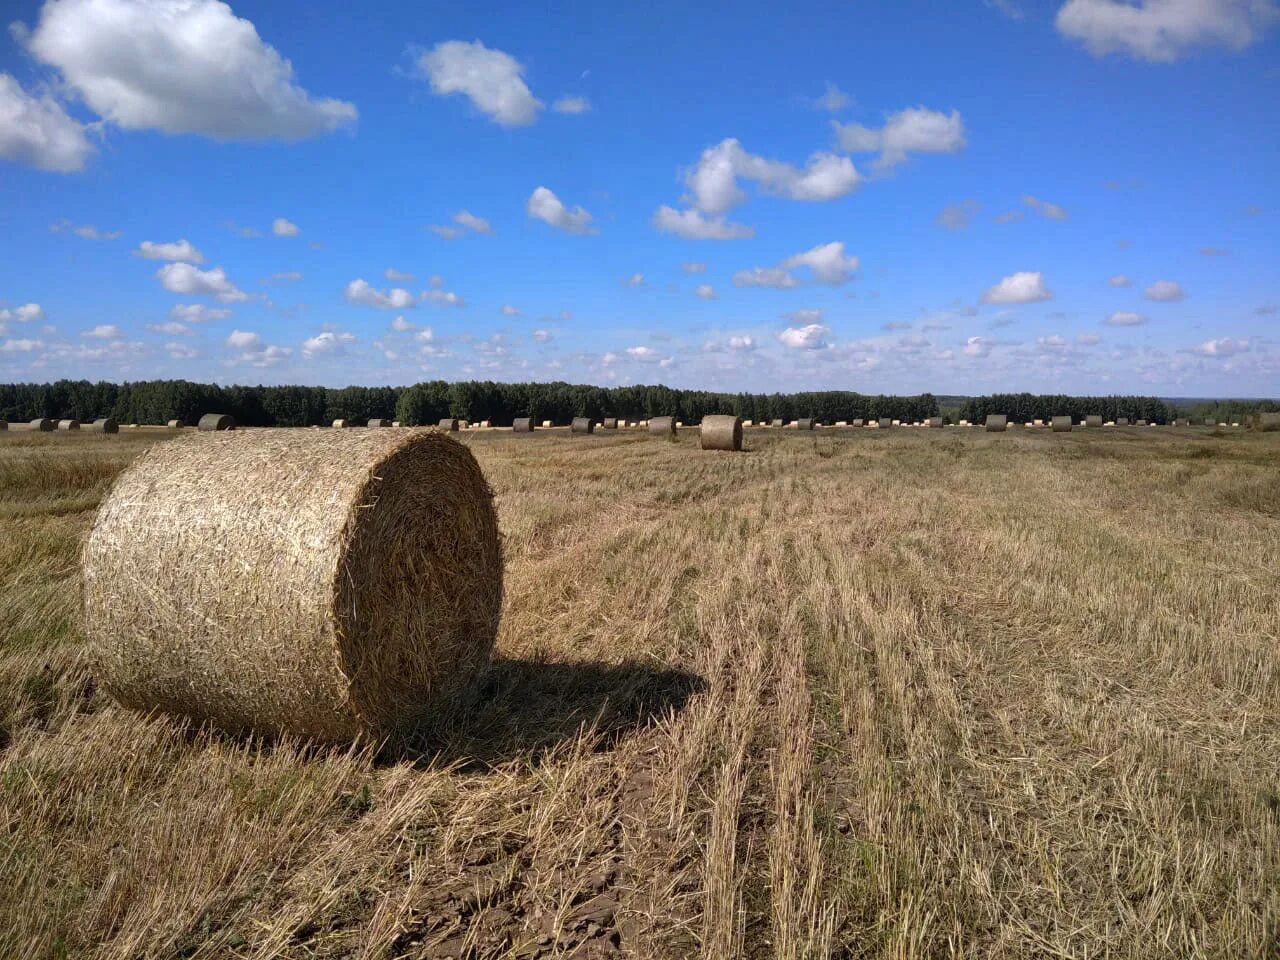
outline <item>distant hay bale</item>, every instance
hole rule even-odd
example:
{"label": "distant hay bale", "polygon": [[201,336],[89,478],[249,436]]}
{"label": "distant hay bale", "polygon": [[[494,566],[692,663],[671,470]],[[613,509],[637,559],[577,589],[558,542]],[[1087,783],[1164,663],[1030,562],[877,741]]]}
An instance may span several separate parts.
{"label": "distant hay bale", "polygon": [[549,420],[543,420],[541,426],[544,428],[549,428],[553,427],[553,421]]}
{"label": "distant hay bale", "polygon": [[1142,427],[1148,425],[1148,421],[1145,419],[1138,419],[1136,422],[1136,426]]}
{"label": "distant hay bale", "polygon": [[86,428],[93,432],[98,432],[108,434],[116,434],[119,430],[119,425],[117,421],[110,417],[96,419]]}
{"label": "distant hay bale", "polygon": [[1035,424],[1029,421],[1024,423],[1024,427],[1029,428],[1034,428]]}
{"label": "distant hay bale", "polygon": [[1036,427],[1042,427],[1046,424],[1043,419],[1033,419],[1033,425]]}
{"label": "distant hay bale", "polygon": [[1051,417],[1051,428],[1052,432],[1071,432],[1073,428],[1073,422],[1071,416],[1060,416]]}
{"label": "distant hay bale", "polygon": [[797,429],[802,430],[813,430],[815,427],[815,420],[812,418],[802,418],[795,422]]}
{"label": "distant hay bale", "polygon": [[398,420],[393,420],[391,426],[395,428],[398,428],[402,426],[402,422]]}
{"label": "distant hay bale", "polygon": [[862,418],[856,418],[851,421],[851,426],[857,428],[862,428],[865,424],[865,420]]}
{"label": "distant hay bale", "polygon": [[784,419],[780,418],[773,418],[770,424],[771,426],[776,428],[780,428],[784,426]]}
{"label": "distant hay bale", "polygon": [[231,415],[225,414],[208,413],[200,417],[197,427],[201,431],[224,431],[236,429],[236,421]]}
{"label": "distant hay bale", "polygon": [[482,420],[479,424],[479,428],[484,429],[491,429],[491,421],[486,419],[487,420]]}
{"label": "distant hay bale", "polygon": [[79,431],[81,426],[80,421],[73,419],[62,419],[57,422],[57,429],[60,431]]}
{"label": "distant hay bale", "polygon": [[1280,431],[1280,412],[1258,412],[1253,415],[1251,425],[1253,430],[1261,432],[1269,432]]}
{"label": "distant hay bale", "polygon": [[81,559],[85,625],[100,681],[124,705],[213,721],[224,728],[337,742],[408,732],[457,702],[489,662],[500,616],[503,568],[493,495],[468,448],[434,431],[363,431],[319,435],[311,431],[251,431],[171,440],[146,452],[121,476],[99,511]]}
{"label": "distant hay bale", "polygon": [[531,432],[535,429],[535,421],[531,418],[525,417],[523,418],[514,418],[512,431],[518,433]]}
{"label": "distant hay bale", "polygon": [[460,428],[460,421],[456,418],[441,418],[437,425],[437,429],[448,432],[457,432]]}
{"label": "distant hay bale", "polygon": [[1215,425],[1215,421],[1213,417],[1208,417],[1203,419],[1203,425],[1211,427]]}
{"label": "distant hay bale", "polygon": [[1003,432],[1007,430],[1008,424],[1008,419],[1007,415],[988,414],[985,420],[985,428],[986,432]]}
{"label": "distant hay bale", "polygon": [[926,422],[928,428],[941,428],[944,422],[942,416],[936,416],[934,417],[930,417]]}
{"label": "distant hay bale", "polygon": [[380,418],[372,418],[368,420],[367,425],[370,428],[387,428],[395,425],[390,419]]}
{"label": "distant hay bale", "polygon": [[167,422],[168,429],[183,429],[185,425],[184,421],[180,419],[172,419]]}
{"label": "distant hay bale", "polygon": [[1116,419],[1115,424],[1116,426],[1125,427],[1129,426],[1130,424],[1129,418],[1125,417],[1120,417]]}
{"label": "distant hay bale", "polygon": [[1103,422],[1101,415],[1087,415],[1084,420],[1082,425],[1088,428],[1094,428],[1101,427]]}
{"label": "distant hay bale", "polygon": [[572,422],[570,431],[574,434],[592,434],[594,431],[594,421],[588,417],[575,417]]}
{"label": "distant hay bale", "polygon": [[1175,418],[1173,422],[1173,426],[1178,427],[1188,427],[1190,423],[1189,419],[1185,418]]}
{"label": "distant hay bale", "polygon": [[340,429],[353,428],[354,424],[349,419],[339,418],[332,421],[331,427],[334,429]]}
{"label": "distant hay bale", "polygon": [[710,415],[703,418],[700,429],[700,447],[705,450],[740,451],[742,447],[743,425],[741,418],[733,415]]}
{"label": "distant hay bale", "polygon": [[1113,421],[1107,421],[1102,425],[1105,427],[1113,427],[1117,424]]}
{"label": "distant hay bale", "polygon": [[877,420],[876,424],[879,429],[887,429],[897,425],[897,421],[895,421],[890,418],[882,417]]}
{"label": "distant hay bale", "polygon": [[55,430],[57,425],[52,419],[46,418],[37,418],[30,421],[29,426],[30,430],[38,432],[51,432]]}
{"label": "distant hay bale", "polygon": [[901,425],[901,421],[898,419],[894,419],[891,421],[892,425],[892,426],[896,427]]}
{"label": "distant hay bale", "polygon": [[617,418],[610,417],[608,418],[604,418],[602,422],[602,428],[608,430],[617,430],[619,425]]}
{"label": "distant hay bale", "polygon": [[849,425],[848,421],[842,420],[835,422],[834,427],[841,428],[848,427]]}
{"label": "distant hay bale", "polygon": [[667,416],[649,419],[648,429],[650,436],[671,437],[676,437],[676,423],[673,417]]}

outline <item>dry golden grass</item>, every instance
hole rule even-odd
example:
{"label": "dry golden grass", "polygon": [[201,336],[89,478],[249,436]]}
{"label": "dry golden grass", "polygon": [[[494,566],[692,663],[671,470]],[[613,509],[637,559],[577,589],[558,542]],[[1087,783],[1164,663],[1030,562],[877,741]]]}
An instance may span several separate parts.
{"label": "dry golden grass", "polygon": [[0,437],[0,957],[660,957],[1274,957],[1280,931],[1280,434],[1123,429],[1076,433],[948,431],[748,431],[746,454],[701,452],[691,431],[672,443],[632,434],[569,438],[566,431],[468,436],[498,496],[509,569],[498,661],[474,714],[441,731],[418,757],[253,742],[119,709],[95,689],[77,624],[76,548],[112,475],[157,434]]}

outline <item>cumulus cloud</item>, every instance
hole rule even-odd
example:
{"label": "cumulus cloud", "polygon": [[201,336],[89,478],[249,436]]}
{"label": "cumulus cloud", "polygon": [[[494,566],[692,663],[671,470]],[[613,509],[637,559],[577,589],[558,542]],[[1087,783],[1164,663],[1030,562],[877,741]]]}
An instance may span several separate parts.
{"label": "cumulus cloud", "polygon": [[407,309],[416,306],[416,298],[409,290],[402,288],[392,288],[385,291],[374,288],[362,278],[357,278],[347,284],[344,290],[344,299],[351,303],[367,306],[377,309]]}
{"label": "cumulus cloud", "polygon": [[446,239],[453,239],[469,231],[474,233],[487,235],[493,233],[491,225],[486,219],[477,216],[464,209],[459,211],[451,218],[454,225],[430,225],[429,230]]}
{"label": "cumulus cloud", "polygon": [[1194,47],[1213,46],[1239,51],[1253,44],[1280,16],[1280,9],[1273,0],[1139,0],[1132,2],[1117,0],[1068,0],[1058,11],[1055,22],[1058,31],[1065,36],[1083,43],[1094,56],[1122,53],[1149,62],[1171,63]]}
{"label": "cumulus cloud", "polygon": [[717,298],[716,292],[713,286],[709,284],[699,284],[695,290],[695,294],[700,298],[706,300],[712,300]]}
{"label": "cumulus cloud", "polygon": [[817,350],[827,347],[826,337],[830,332],[830,327],[817,323],[811,323],[803,326],[795,326],[786,328],[778,334],[779,341],[785,346],[792,349]]}
{"label": "cumulus cloud", "polygon": [[1158,280],[1145,289],[1144,294],[1147,299],[1160,302],[1172,302],[1184,299],[1185,293],[1178,282],[1167,280]]}
{"label": "cumulus cloud", "polygon": [[1028,194],[1024,194],[1021,199],[1024,204],[1043,217],[1056,220],[1064,220],[1068,218],[1068,213],[1063,207]]}
{"label": "cumulus cloud", "polygon": [[554,102],[551,109],[555,112],[564,114],[577,115],[588,113],[591,109],[590,101],[585,97],[579,96],[564,96]]}
{"label": "cumulus cloud", "polygon": [[1019,21],[1024,18],[1024,12],[1010,0],[983,0],[985,6],[990,9],[994,9],[1002,14],[1012,20]]}
{"label": "cumulus cloud", "polygon": [[989,355],[994,343],[988,339],[980,336],[973,336],[968,338],[962,352],[968,356],[979,358],[985,357]]}
{"label": "cumulus cloud", "polygon": [[749,270],[739,271],[733,275],[732,281],[735,287],[768,287],[778,289],[787,289],[795,287],[799,281],[785,269],[777,267],[756,267]]}
{"label": "cumulus cloud", "polygon": [[747,352],[755,350],[758,345],[757,341],[751,335],[733,335],[728,338],[727,344],[731,350]]}
{"label": "cumulus cloud", "polygon": [[204,263],[204,255],[185,238],[171,243],[157,243],[150,241],[142,241],[133,254],[146,259],[173,261],[200,264]]}
{"label": "cumulus cloud", "polygon": [[851,103],[851,98],[831,82],[827,82],[824,94],[815,100],[815,106],[828,112],[835,113],[843,109]]}
{"label": "cumulus cloud", "polygon": [[501,308],[502,315],[510,317],[518,316],[522,313],[518,308],[510,304],[504,304]]}
{"label": "cumulus cloud", "polygon": [[400,332],[409,332],[416,329],[416,324],[407,320],[403,315],[398,315],[390,322],[390,327],[393,331]]}
{"label": "cumulus cloud", "polygon": [[1095,334],[1079,334],[1076,338],[1076,342],[1083,346],[1094,346],[1101,342],[1101,337]]}
{"label": "cumulus cloud", "polygon": [[540,343],[550,342],[553,338],[553,334],[549,331],[545,329],[538,329],[533,331],[532,336],[534,340]]}
{"label": "cumulus cloud", "polygon": [[44,320],[45,312],[40,304],[28,303],[16,307],[11,310],[7,308],[0,308],[0,322],[6,322],[12,320],[24,323]]}
{"label": "cumulus cloud", "polygon": [[212,308],[202,304],[177,304],[170,309],[170,317],[176,320],[194,323],[201,323],[225,319],[231,315],[232,311],[226,308]]}
{"label": "cumulus cloud", "polygon": [[242,302],[248,300],[249,296],[230,282],[224,270],[220,266],[204,272],[186,262],[174,262],[162,267],[156,274],[167,291],[184,295],[201,295],[212,296],[224,303]]}
{"label": "cumulus cloud", "polygon": [[275,218],[272,224],[272,231],[275,236],[284,237],[297,237],[301,231],[295,223],[283,218]]}
{"label": "cumulus cloud", "polygon": [[289,140],[325,133],[354,122],[358,114],[354,104],[334,99],[315,99],[294,82],[292,65],[260,37],[252,22],[235,16],[230,7],[218,0],[60,0],[44,4],[37,27],[26,37],[27,50],[39,61],[58,70],[66,84],[98,115],[123,129],[155,129],[171,134],[199,134],[222,140],[277,138]]}
{"label": "cumulus cloud", "polygon": [[225,340],[226,346],[239,352],[228,361],[233,365],[246,364],[258,367],[273,367],[293,354],[292,348],[265,344],[257,332],[237,330],[232,331]]}
{"label": "cumulus cloud", "polygon": [[1111,287],[1118,288],[1128,287],[1132,285],[1132,280],[1128,277],[1124,275],[1115,275],[1109,278],[1108,282]]}
{"label": "cumulus cloud", "polygon": [[659,362],[665,358],[663,354],[653,348],[644,345],[626,348],[625,353],[630,357],[635,360],[648,363]]}
{"label": "cumulus cloud", "polygon": [[1052,292],[1046,287],[1042,273],[1023,271],[1004,277],[999,283],[987,289],[982,296],[982,302],[988,304],[1018,304],[1049,300],[1053,298]]}
{"label": "cumulus cloud", "polygon": [[1192,348],[1194,352],[1204,356],[1213,357],[1228,357],[1239,353],[1248,352],[1251,348],[1250,339],[1236,339],[1225,337],[1206,341]]}
{"label": "cumulus cloud", "polygon": [[828,284],[839,285],[849,281],[851,274],[858,270],[859,262],[857,256],[845,255],[843,242],[830,242],[792,256],[782,263],[784,269],[795,269],[801,267],[808,267],[817,281]]}
{"label": "cumulus cloud", "polygon": [[27,353],[42,350],[45,346],[44,342],[38,339],[24,338],[19,339],[9,339],[0,344],[0,352],[7,353]]}
{"label": "cumulus cloud", "polygon": [[422,296],[423,300],[434,305],[444,307],[460,307],[465,306],[465,300],[455,292],[438,289],[425,290]]}
{"label": "cumulus cloud", "polygon": [[879,153],[875,165],[881,169],[890,169],[904,162],[912,153],[952,154],[964,149],[966,143],[964,126],[960,113],[954,110],[949,114],[920,107],[903,110],[888,117],[883,127],[877,130],[856,123],[842,124],[837,121],[832,122],[839,148],[852,153]]}
{"label": "cumulus cloud", "polygon": [[111,324],[100,324],[90,329],[82,332],[81,336],[86,338],[110,340],[122,338],[123,334],[122,330],[118,326]]}
{"label": "cumulus cloud", "polygon": [[1110,326],[1137,326],[1147,323],[1147,317],[1135,312],[1127,311],[1112,312],[1105,320],[1105,323]]}
{"label": "cumulus cloud", "polygon": [[582,235],[598,233],[591,225],[592,215],[579,205],[570,210],[550,189],[540,185],[531,194],[526,205],[527,214],[552,226],[570,233]]}
{"label": "cumulus cloud", "polygon": [[102,231],[92,225],[76,225],[65,219],[50,225],[50,233],[70,232],[83,239],[95,241],[102,240],[112,240],[121,237],[121,231]]}
{"label": "cumulus cloud", "polygon": [[950,204],[943,208],[936,219],[937,224],[949,230],[962,230],[968,227],[973,219],[981,208],[981,204],[973,200],[967,200],[960,203]]}
{"label": "cumulus cloud", "polygon": [[193,359],[198,355],[198,351],[186,344],[175,342],[168,342],[164,344],[164,348],[168,355],[173,359],[186,360]]}
{"label": "cumulus cloud", "polygon": [[470,42],[453,40],[440,43],[418,57],[417,64],[420,73],[429,80],[433,93],[440,96],[464,94],[475,107],[501,126],[520,126],[532,124],[543,104],[533,96],[523,78],[524,68],[515,58],[502,51],[486,47],[480,40]]}
{"label": "cumulus cloud", "polygon": [[860,185],[861,178],[849,158],[823,152],[813,153],[803,169],[748,153],[736,139],[729,138],[703,152],[695,168],[685,176],[695,206],[705,214],[722,215],[744,200],[746,195],[737,184],[740,179],[757,183],[765,192],[801,201],[828,201],[844,196]]}
{"label": "cumulus cloud", "polygon": [[708,216],[696,209],[677,210],[667,205],[661,205],[653,218],[653,225],[661,232],[670,233],[687,239],[714,240],[744,239],[754,237],[755,232],[753,227],[731,222],[720,216]]}
{"label": "cumulus cloud", "polygon": [[626,278],[623,278],[620,282],[623,287],[640,287],[646,285],[646,281],[643,274],[638,272]]}
{"label": "cumulus cloud", "polygon": [[355,342],[356,337],[348,332],[325,331],[304,341],[302,345],[302,356],[306,359],[341,354],[345,345]]}
{"label": "cumulus cloud", "polygon": [[34,96],[26,92],[14,77],[6,73],[0,73],[0,157],[45,171],[63,173],[77,172],[83,168],[95,149],[88,139],[85,126],[68,115],[64,108],[51,95]]}

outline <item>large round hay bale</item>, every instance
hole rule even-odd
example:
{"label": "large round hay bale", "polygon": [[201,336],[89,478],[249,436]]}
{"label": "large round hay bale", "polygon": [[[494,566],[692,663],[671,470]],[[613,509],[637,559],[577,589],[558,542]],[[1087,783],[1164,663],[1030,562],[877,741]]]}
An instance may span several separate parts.
{"label": "large round hay bale", "polygon": [[172,419],[167,422],[167,427],[173,429],[181,429],[185,427],[184,421],[180,419]]}
{"label": "large round hay bale", "polygon": [[544,428],[552,428],[554,424],[552,420],[543,420],[541,426]]}
{"label": "large round hay bale", "polygon": [[1186,427],[1190,425],[1189,419],[1185,418],[1175,418],[1172,424],[1176,427]]}
{"label": "large round hay bale", "polygon": [[1099,428],[1104,424],[1101,415],[1087,415],[1084,420],[1083,425],[1088,428]]}
{"label": "large round hay bale", "polygon": [[531,418],[526,417],[524,418],[515,418],[513,421],[513,432],[532,432],[535,428],[535,421]]}
{"label": "large round hay bale", "polygon": [[438,424],[438,429],[449,432],[457,432],[460,428],[460,421],[456,418],[441,418]]}
{"label": "large round hay bale", "polygon": [[213,721],[224,728],[341,741],[407,732],[455,702],[489,661],[499,620],[502,591],[502,559],[493,496],[470,450],[436,431],[360,431],[324,435],[309,431],[253,431],[181,438],[153,447],[124,472],[101,508],[84,550],[82,572],[86,628],[101,682],[123,704]]}
{"label": "large round hay bale", "polygon": [[1052,432],[1071,432],[1073,428],[1072,418],[1069,416],[1053,416],[1051,420],[1051,426]]}
{"label": "large round hay bale", "polygon": [[340,418],[332,421],[331,427],[334,429],[341,429],[352,428],[356,425],[348,419]]}
{"label": "large round hay bale", "polygon": [[614,430],[618,429],[618,418],[607,417],[609,418],[604,418],[601,425],[603,429],[610,430]]}
{"label": "large round hay bale", "polygon": [[1007,415],[988,414],[985,420],[985,430],[988,432],[1006,432],[1008,425],[1008,419]]}
{"label": "large round hay bale", "polygon": [[935,416],[927,419],[926,423],[928,428],[942,428],[944,423],[942,416]]}
{"label": "large round hay bale", "polygon": [[1280,431],[1280,412],[1258,412],[1253,415],[1251,423],[1252,429],[1261,432],[1265,432]]}
{"label": "large round hay bale", "polygon": [[118,422],[111,418],[97,418],[88,427],[90,431],[111,434],[118,433],[119,429]]}
{"label": "large round hay bale", "polygon": [[30,430],[38,432],[53,432],[56,428],[56,422],[49,418],[37,418],[30,421],[29,426]]}
{"label": "large round hay bale", "polygon": [[894,426],[896,422],[891,419],[892,418],[882,417],[877,419],[877,427],[880,429],[888,429]]}
{"label": "large round hay bale", "polygon": [[1143,427],[1148,425],[1148,420],[1144,419],[1137,419],[1135,426]]}
{"label": "large round hay bale", "polygon": [[815,428],[816,422],[814,418],[804,418],[796,420],[796,424],[798,430],[812,430]]}
{"label": "large round hay bale", "polygon": [[388,428],[393,426],[393,421],[386,418],[372,418],[368,420],[367,425],[370,428]]}
{"label": "large round hay bale", "polygon": [[700,429],[700,445],[703,450],[741,451],[742,447],[743,427],[741,418],[733,415],[710,415],[703,418]]}
{"label": "large round hay bale", "polygon": [[571,424],[571,434],[592,434],[594,431],[595,423],[590,417],[575,417]]}
{"label": "large round hay bale", "polygon": [[864,426],[865,420],[862,418],[856,418],[851,421],[851,425],[856,428],[860,428]]}
{"label": "large round hay bale", "polygon": [[1126,427],[1130,425],[1129,418],[1125,417],[1118,417],[1115,422],[1115,425],[1119,427]]}
{"label": "large round hay bale", "polygon": [[57,429],[60,431],[79,431],[81,426],[80,421],[75,419],[62,419],[57,422]]}
{"label": "large round hay bale", "polygon": [[675,419],[669,416],[650,418],[648,429],[651,436],[675,437],[676,433]]}
{"label": "large round hay bale", "polygon": [[200,418],[198,425],[199,431],[223,431],[236,429],[236,422],[233,416],[225,414],[207,413]]}

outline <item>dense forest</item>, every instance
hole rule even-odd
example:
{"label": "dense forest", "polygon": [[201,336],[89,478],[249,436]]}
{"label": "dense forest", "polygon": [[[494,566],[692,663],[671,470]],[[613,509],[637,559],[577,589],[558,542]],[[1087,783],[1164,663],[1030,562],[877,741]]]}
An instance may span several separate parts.
{"label": "dense forest", "polygon": [[[49,384],[0,384],[0,418],[19,422],[41,417],[89,420],[107,415],[125,423],[162,423],[175,418],[192,424],[206,412],[229,413],[245,426],[319,426],[340,418],[361,422],[375,417],[396,419],[408,425],[429,424],[450,416],[507,427],[516,416],[565,424],[577,416],[643,419],[667,414],[693,424],[709,413],[734,413],[751,420],[812,418],[824,423],[885,416],[912,422],[943,413],[935,395],[903,396],[867,395],[843,390],[784,394],[720,393],[655,386],[601,387],[563,383],[425,382],[406,387],[221,386],[176,380],[115,383],[64,380]],[[1166,423],[1176,415],[1238,420],[1255,410],[1279,410],[1280,404],[1270,401],[1179,401],[1177,405],[1158,398],[1130,396],[1086,397],[1020,394],[965,398],[956,410],[948,405],[947,418],[981,421],[988,413],[1004,413],[1017,422],[1068,414],[1077,419],[1096,413],[1111,421],[1123,417]]]}

